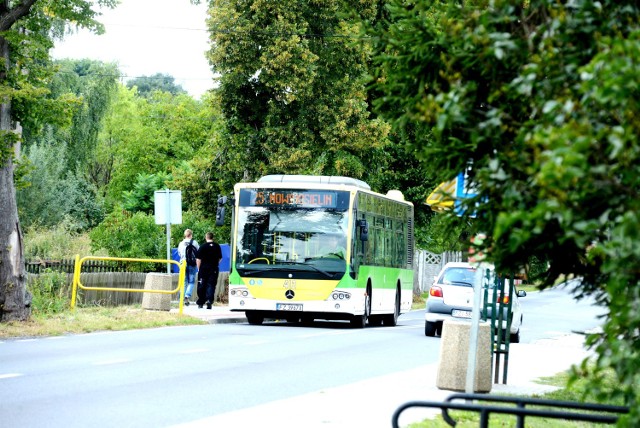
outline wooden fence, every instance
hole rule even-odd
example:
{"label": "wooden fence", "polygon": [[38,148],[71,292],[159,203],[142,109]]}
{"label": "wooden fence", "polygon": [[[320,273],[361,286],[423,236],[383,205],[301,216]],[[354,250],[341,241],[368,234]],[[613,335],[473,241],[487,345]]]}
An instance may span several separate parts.
{"label": "wooden fence", "polygon": [[[82,266],[82,271],[80,275],[80,282],[86,287],[96,287],[125,289],[144,289],[147,273],[143,272],[85,272],[86,262]],[[77,297],[78,306],[107,306],[134,305],[142,303],[143,293],[137,292],[90,290],[79,289]],[[227,302],[228,282],[229,272],[220,272],[216,289],[215,297],[217,302]],[[66,274],[66,283],[68,288],[69,298],[71,298],[71,290],[73,282],[73,265],[70,272],[64,272],[58,264],[59,272]],[[39,273],[28,273],[28,283],[32,284],[37,280],[39,275],[47,273],[44,269]],[[172,287],[177,288],[178,274],[172,274]],[[171,299],[177,302],[180,298],[179,293],[175,293]],[[195,289],[191,300],[196,300],[197,295]],[[106,267],[95,266],[96,269],[106,269]],[[164,273],[161,269],[158,273]],[[165,264],[161,265],[166,268]]]}
{"label": "wooden fence", "polygon": [[[82,272],[92,273],[127,272],[133,271],[145,273],[166,271],[166,264],[160,263],[139,263],[135,264],[119,261],[95,260],[87,260],[82,263]],[[26,260],[25,267],[27,272],[31,274],[39,274],[50,271],[72,274],[75,267],[75,259],[64,259],[60,260]]]}

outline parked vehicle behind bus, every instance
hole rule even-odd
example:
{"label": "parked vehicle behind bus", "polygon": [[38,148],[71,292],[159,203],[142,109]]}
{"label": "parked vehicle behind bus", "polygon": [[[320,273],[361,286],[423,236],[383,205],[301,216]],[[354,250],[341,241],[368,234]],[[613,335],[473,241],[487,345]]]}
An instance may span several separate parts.
{"label": "parked vehicle behind bus", "polygon": [[[425,318],[425,336],[441,335],[443,322],[448,319],[470,319],[473,306],[474,294],[474,282],[483,277],[476,275],[477,267],[465,262],[451,262],[446,264],[435,278],[427,299]],[[526,292],[522,289],[511,295],[507,284],[504,294],[498,293],[498,302],[502,302],[511,312],[504,310],[503,321],[503,328],[506,329],[508,317],[511,321],[509,328],[511,343],[518,343],[520,339],[520,329],[523,319],[523,315],[519,298],[526,296]],[[489,277],[482,282],[491,288],[487,299],[490,305],[493,300],[493,292],[492,288],[496,286],[496,279],[493,265],[482,265],[489,273]]]}

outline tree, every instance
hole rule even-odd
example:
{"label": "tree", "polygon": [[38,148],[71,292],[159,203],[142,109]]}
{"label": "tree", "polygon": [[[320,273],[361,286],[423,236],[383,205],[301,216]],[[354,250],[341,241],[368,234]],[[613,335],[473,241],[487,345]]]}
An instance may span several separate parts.
{"label": "tree", "polygon": [[23,128],[23,151],[26,156],[22,156],[17,165],[28,164],[29,172],[20,178],[29,185],[17,191],[18,211],[23,227],[37,224],[51,228],[65,218],[82,230],[99,223],[103,216],[102,207],[103,199],[97,196],[95,189],[101,184],[98,172],[106,165],[96,159],[96,150],[98,137],[108,105],[116,88],[118,71],[114,65],[84,59],[55,61],[56,72],[47,86],[50,92],[45,97],[52,100],[61,99],[68,100],[69,107],[65,115],[70,119],[65,123],[49,123],[46,117]]}
{"label": "tree", "polygon": [[63,0],[52,2],[33,0],[10,1],[2,0],[0,4],[0,55],[2,59],[0,70],[0,169],[0,322],[27,319],[30,314],[30,296],[26,293],[22,235],[17,209],[14,180],[14,156],[19,150],[19,123],[27,124],[40,112],[46,113],[59,111],[46,108],[48,101],[40,99],[47,79],[50,74],[48,50],[52,45],[52,36],[59,34],[66,21],[98,32],[102,31],[102,27],[96,20],[94,5],[114,7],[116,0],[99,0],[95,2],[76,0]]}
{"label": "tree", "polygon": [[[216,100],[220,104],[225,124],[225,138],[217,149],[217,157],[229,173],[221,178],[221,188],[230,190],[235,182],[255,178],[268,173],[302,173],[350,176],[365,179],[372,166],[385,167],[375,162],[386,146],[388,127],[386,123],[371,116],[366,98],[366,77],[369,45],[359,35],[359,22],[353,14],[352,2],[337,0],[310,3],[291,0],[275,2],[259,0],[250,1],[212,1],[209,24],[212,34],[212,43],[209,59],[214,71],[220,74]],[[375,16],[377,1],[359,1],[354,11],[363,18]]]}
{"label": "tree", "polygon": [[[394,0],[389,2],[393,25],[380,35],[383,41],[376,49],[377,81],[384,96],[378,100],[378,108],[394,115],[388,118],[400,132],[408,127],[420,127],[434,136],[416,147],[443,179],[452,178],[457,173],[471,166],[471,181],[479,196],[466,201],[466,213],[459,221],[469,224],[471,232],[484,232],[488,236],[479,247],[501,272],[526,270],[532,259],[549,263],[542,279],[547,287],[563,276],[572,275],[582,278],[577,297],[591,293],[608,310],[603,333],[590,335],[587,342],[599,355],[590,384],[603,401],[620,395],[631,408],[631,416],[620,423],[631,426],[640,425],[640,402],[638,396],[640,357],[640,312],[634,307],[640,296],[640,238],[638,229],[640,206],[638,165],[640,154],[640,91],[640,10],[636,1],[568,2],[534,0],[517,4],[510,1],[470,1],[461,6],[447,2],[410,3]],[[600,372],[613,367],[618,378],[613,391],[602,387]]]}
{"label": "tree", "polygon": [[107,199],[107,206],[111,207],[121,202],[124,192],[132,190],[139,174],[172,174],[172,170],[182,168],[183,163],[191,161],[199,148],[205,146],[213,126],[213,119],[208,108],[200,101],[194,99],[186,94],[172,95],[166,92],[155,92],[146,98],[136,96],[135,90],[121,86],[111,105],[99,138],[98,157],[99,164],[111,166],[102,189]]}
{"label": "tree", "polygon": [[84,59],[82,60],[63,60],[54,62],[58,69],[50,85],[52,98],[69,97],[78,97],[78,104],[73,113],[70,126],[56,128],[55,137],[57,141],[66,143],[68,148],[67,161],[67,169],[74,171],[80,169],[80,173],[88,173],[95,163],[95,154],[98,143],[98,136],[103,124],[104,118],[117,89],[119,72],[116,65]]}
{"label": "tree", "polygon": [[129,88],[136,87],[139,95],[145,97],[150,96],[153,91],[160,91],[167,92],[173,95],[186,94],[186,92],[181,85],[176,84],[173,76],[167,74],[157,73],[151,76],[142,76],[134,78],[128,81],[126,85]]}
{"label": "tree", "polygon": [[140,212],[148,214],[153,214],[155,206],[154,201],[155,191],[163,189],[169,177],[163,174],[156,175],[154,174],[145,174],[139,173],[133,188],[133,190],[123,192],[123,208],[133,213]]}
{"label": "tree", "polygon": [[22,188],[18,189],[16,194],[19,214],[22,228],[27,228],[31,226],[42,226],[46,228],[52,228],[64,221],[69,225],[75,225],[76,231],[85,230],[99,223],[104,216],[101,204],[97,199],[93,190],[82,176],[74,171],[67,168],[66,159],[68,151],[66,144],[53,141],[52,132],[47,132],[43,138],[30,144],[25,150],[20,163],[28,162],[28,170],[23,178],[28,184]]}

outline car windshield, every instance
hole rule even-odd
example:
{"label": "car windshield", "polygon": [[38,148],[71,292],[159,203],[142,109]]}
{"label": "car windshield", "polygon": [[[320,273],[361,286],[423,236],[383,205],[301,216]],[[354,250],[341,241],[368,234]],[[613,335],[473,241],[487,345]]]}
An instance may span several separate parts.
{"label": "car windshield", "polygon": [[472,287],[474,282],[475,274],[475,268],[455,267],[451,267],[446,269],[444,273],[441,277],[439,283],[444,284],[464,286]]}

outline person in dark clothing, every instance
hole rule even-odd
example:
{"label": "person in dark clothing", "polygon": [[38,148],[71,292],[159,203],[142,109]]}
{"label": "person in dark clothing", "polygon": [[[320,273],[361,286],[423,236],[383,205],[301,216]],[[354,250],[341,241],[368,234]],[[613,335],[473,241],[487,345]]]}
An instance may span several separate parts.
{"label": "person in dark clothing", "polygon": [[220,245],[213,240],[213,233],[207,232],[205,236],[206,242],[199,247],[196,257],[196,261],[199,274],[197,290],[197,304],[200,309],[206,302],[207,309],[211,309],[214,301],[216,284],[219,272],[219,263],[222,258],[222,253]]}

